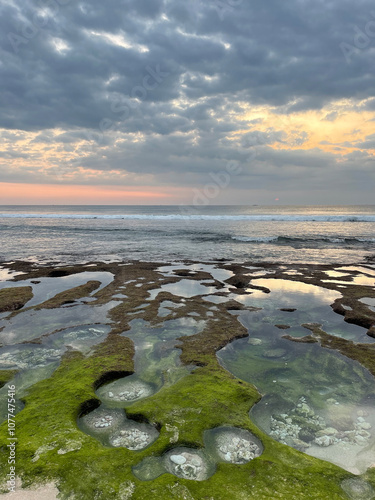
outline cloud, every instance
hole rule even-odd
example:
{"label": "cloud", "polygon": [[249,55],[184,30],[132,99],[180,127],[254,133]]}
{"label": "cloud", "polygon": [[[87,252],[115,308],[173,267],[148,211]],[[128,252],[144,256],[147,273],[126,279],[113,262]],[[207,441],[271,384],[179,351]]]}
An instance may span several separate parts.
{"label": "cloud", "polygon": [[[296,168],[320,173],[323,161],[327,171],[350,159],[349,142],[356,149],[370,150],[375,146],[374,137],[347,139],[345,148],[336,140],[322,139],[312,146],[309,127],[283,128],[270,121],[270,116],[290,117],[301,115],[309,126],[309,113],[324,111],[322,122],[336,124],[342,115],[342,109],[336,109],[334,103],[343,102],[359,112],[375,113],[373,93],[375,83],[374,58],[375,36],[361,50],[357,49],[348,64],[340,47],[342,43],[353,44],[357,26],[364,30],[374,11],[371,0],[360,0],[354,4],[348,0],[308,0],[236,2],[235,6],[220,10],[216,1],[148,0],[71,1],[61,0],[16,2],[4,0],[0,8],[0,25],[3,35],[0,47],[0,126],[5,147],[2,157],[6,160],[0,178],[17,178],[24,169],[27,178],[49,182],[56,175],[68,182],[98,182],[107,180],[107,172],[120,172],[121,182],[130,182],[133,175],[152,177],[155,184],[168,183],[202,182],[208,172],[220,170],[227,161],[236,160],[245,164],[251,148],[257,148],[257,167],[245,175],[269,177],[271,182],[290,183]],[[357,173],[367,166],[368,156],[357,156]],[[251,109],[267,109],[267,116],[251,116]],[[103,173],[93,179],[88,170]],[[330,154],[320,148],[331,147]]]}

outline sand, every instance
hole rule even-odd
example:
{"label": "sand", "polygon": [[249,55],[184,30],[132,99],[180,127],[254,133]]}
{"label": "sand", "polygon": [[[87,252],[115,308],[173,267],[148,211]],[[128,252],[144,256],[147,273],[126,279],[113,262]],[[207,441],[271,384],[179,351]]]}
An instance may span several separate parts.
{"label": "sand", "polygon": [[0,494],[0,500],[56,500],[59,492],[54,483],[49,483],[45,485],[41,486],[37,488],[27,489],[22,489],[21,485],[21,481],[17,478],[16,485],[16,491],[3,494]]}

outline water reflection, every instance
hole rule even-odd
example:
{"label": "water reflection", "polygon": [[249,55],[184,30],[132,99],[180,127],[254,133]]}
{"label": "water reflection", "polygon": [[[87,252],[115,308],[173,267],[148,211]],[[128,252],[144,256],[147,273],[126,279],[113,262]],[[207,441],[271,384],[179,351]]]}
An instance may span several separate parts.
{"label": "water reflection", "polygon": [[[267,294],[260,290],[251,290],[251,295],[232,295],[227,297],[236,300],[246,306],[263,308],[262,310],[242,314],[241,319],[251,332],[261,331],[265,324],[280,325],[286,325],[300,330],[302,337],[309,333],[300,329],[301,325],[308,323],[317,323],[322,325],[323,330],[332,335],[356,342],[373,343],[375,340],[366,334],[367,329],[345,322],[343,317],[334,312],[329,305],[342,296],[338,291],[328,290],[318,286],[299,282],[279,279],[253,279],[252,284],[268,288],[271,293]],[[287,333],[294,336],[289,330]]]}
{"label": "water reflection", "polygon": [[57,330],[78,325],[97,323],[109,323],[107,316],[108,311],[118,304],[115,300],[104,305],[98,306],[78,305],[74,307],[33,311],[26,311],[9,320],[4,319],[0,321],[0,328],[4,326],[2,333],[2,340],[4,344],[8,345],[32,340]]}
{"label": "water reflection", "polygon": [[94,294],[112,282],[114,278],[113,274],[109,272],[83,272],[57,278],[55,277],[43,277],[36,279],[31,279],[14,282],[0,282],[0,289],[27,286],[32,287],[33,297],[24,307],[29,307],[37,305],[47,300],[52,298],[59,293],[63,292],[75,287],[86,284],[89,281],[100,281],[101,285],[92,293]]}
{"label": "water reflection", "polygon": [[150,327],[146,321],[140,319],[136,319],[130,322],[131,329],[121,334],[133,340],[135,347],[135,354],[134,361],[137,377],[147,383],[159,387],[174,384],[176,381],[190,373],[193,367],[182,365],[180,359],[181,350],[176,347],[178,337],[194,335],[202,331],[205,325],[205,321],[200,321],[190,317],[185,317],[175,320],[165,321],[162,327]]}
{"label": "water reflection", "polygon": [[157,289],[151,290],[149,300],[154,300],[160,292],[168,292],[172,294],[180,297],[189,298],[199,295],[204,295],[211,294],[217,291],[216,287],[208,286],[204,285],[204,283],[212,283],[209,281],[203,280],[199,282],[194,280],[184,279],[176,283],[168,284],[163,285]]}

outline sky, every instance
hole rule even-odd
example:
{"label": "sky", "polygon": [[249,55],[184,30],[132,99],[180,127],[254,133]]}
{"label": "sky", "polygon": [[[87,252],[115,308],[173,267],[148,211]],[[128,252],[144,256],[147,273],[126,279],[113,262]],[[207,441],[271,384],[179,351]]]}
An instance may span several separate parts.
{"label": "sky", "polygon": [[374,204],[375,170],[375,7],[371,0],[183,0],[22,0],[2,0],[0,8],[0,204]]}

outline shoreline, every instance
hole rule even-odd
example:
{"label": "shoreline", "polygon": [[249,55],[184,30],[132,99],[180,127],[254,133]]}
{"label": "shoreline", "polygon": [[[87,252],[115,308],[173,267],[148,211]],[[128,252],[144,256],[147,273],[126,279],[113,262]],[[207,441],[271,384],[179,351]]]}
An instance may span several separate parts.
{"label": "shoreline", "polygon": [[[38,266],[28,262],[19,261],[0,265],[17,275],[9,275],[10,292],[4,286],[0,290],[1,330],[4,339],[25,319],[53,314],[62,321],[61,326],[25,334],[12,344],[41,347],[74,326],[64,323],[77,308],[108,311],[107,325],[111,332],[93,347],[89,357],[80,354],[75,347],[62,354],[60,365],[52,375],[30,387],[25,398],[26,406],[17,416],[24,441],[32,431],[35,401],[49,401],[51,415],[42,410],[37,419],[46,421],[46,428],[39,431],[33,441],[35,464],[22,458],[22,474],[29,484],[39,463],[47,472],[52,463],[61,468],[59,456],[68,453],[78,453],[98,474],[101,467],[106,468],[100,457],[114,457],[112,450],[102,450],[92,438],[87,438],[76,430],[71,415],[79,415],[87,402],[97,400],[95,388],[123,373],[135,373],[140,345],[133,326],[139,323],[147,336],[169,324],[183,325],[186,320],[201,326],[187,335],[174,334],[176,341],[168,341],[160,352],[162,356],[173,356],[177,340],[181,367],[194,367],[191,372],[170,380],[163,375],[164,385],[157,393],[125,410],[129,418],[141,418],[160,425],[161,436],[150,449],[156,458],[174,445],[177,428],[178,443],[191,443],[199,447],[203,446],[202,437],[204,430],[230,423],[254,433],[264,443],[268,456],[280,456],[285,464],[301,460],[317,471],[312,482],[319,491],[334,490],[339,495],[339,478],[351,477],[348,472],[306,455],[301,459],[299,452],[272,439],[257,428],[247,416],[249,409],[260,400],[260,394],[252,385],[242,381],[220,366],[216,353],[236,340],[249,338],[249,331],[238,319],[239,314],[261,311],[250,303],[256,297],[272,297],[274,284],[287,283],[290,288],[303,286],[302,295],[315,287],[337,296],[330,308],[348,323],[366,328],[369,343],[359,343],[327,333],[322,324],[305,322],[306,336],[298,337],[288,334],[289,324],[274,323],[280,333],[280,338],[291,345],[314,344],[341,354],[358,362],[375,376],[375,347],[374,338],[375,310],[360,301],[364,298],[375,299],[375,288],[367,284],[375,280],[375,269],[370,264],[332,265],[213,262],[200,263],[189,261],[175,263],[131,261],[122,263],[91,262],[84,265]],[[70,284],[28,308],[29,294],[21,288],[30,288],[32,292],[54,281]],[[72,445],[66,446],[56,430],[59,444],[50,450],[37,452],[39,440],[52,441],[51,428],[59,429],[68,426]],[[239,493],[244,487],[244,471],[268,468],[262,456],[245,467],[237,469]],[[122,450],[117,450],[125,462],[135,465],[148,455],[147,451],[136,456]],[[114,276],[103,288],[95,276],[85,282],[83,273],[106,273]],[[196,415],[194,407],[185,409],[184,397],[191,398],[193,393],[198,401],[206,401]],[[56,477],[63,491],[75,490],[62,469]],[[130,472],[126,479],[141,491],[149,491],[151,483],[134,481]],[[221,474],[217,471],[213,479],[219,500],[223,486]],[[189,489],[192,495],[204,495],[204,481]],[[4,289],[6,294],[19,290],[18,303],[12,295],[6,304],[1,294]],[[297,306],[282,308],[278,308],[291,320]],[[265,486],[259,475],[257,498],[261,499]],[[331,470],[332,479],[323,478],[321,465]],[[277,474],[286,474],[287,483],[293,484],[292,469]],[[289,485],[278,485],[286,499]],[[113,480],[121,490],[121,477],[114,475]],[[173,413],[177,411],[182,412],[184,424]],[[375,472],[369,470],[366,477],[375,480]],[[6,327],[6,317],[12,321],[12,330]],[[65,392],[75,394],[73,400],[66,399]],[[98,469],[92,461],[93,456],[99,459]],[[53,398],[57,390],[63,402]],[[100,482],[103,492],[109,486]],[[81,490],[81,498],[90,498]],[[156,371],[151,377],[159,377]]]}

